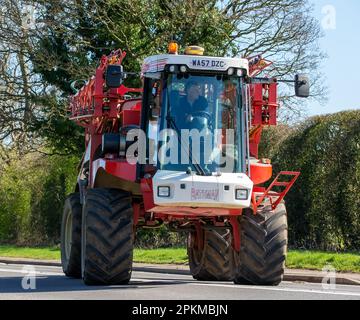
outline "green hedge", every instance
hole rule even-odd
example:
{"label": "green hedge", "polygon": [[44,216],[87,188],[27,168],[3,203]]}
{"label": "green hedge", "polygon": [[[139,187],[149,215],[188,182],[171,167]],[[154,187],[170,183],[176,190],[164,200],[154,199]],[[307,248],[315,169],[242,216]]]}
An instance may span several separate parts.
{"label": "green hedge", "polygon": [[289,239],[292,247],[331,250],[360,250],[360,111],[349,111],[330,115],[314,117],[307,120],[295,130],[274,150],[272,155],[275,173],[281,170],[290,170],[301,171],[301,176],[288,195],[286,199],[289,221]]}
{"label": "green hedge", "polygon": [[49,156],[29,155],[19,160],[14,160],[0,172],[0,242],[5,243],[12,243],[36,245],[39,244],[51,244],[58,243],[60,234],[60,225],[63,203],[67,194],[73,191],[77,174],[76,169],[78,161],[75,157],[66,158],[58,156]]}
{"label": "green hedge", "polygon": [[141,228],[137,230],[135,243],[136,247],[148,249],[155,248],[183,247],[186,246],[187,233],[180,233],[170,232],[168,228],[164,225],[157,229],[145,229]]}

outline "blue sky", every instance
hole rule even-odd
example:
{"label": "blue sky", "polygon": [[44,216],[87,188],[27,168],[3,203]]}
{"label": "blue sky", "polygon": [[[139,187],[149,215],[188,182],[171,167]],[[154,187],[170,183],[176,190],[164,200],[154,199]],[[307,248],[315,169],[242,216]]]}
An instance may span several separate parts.
{"label": "blue sky", "polygon": [[324,38],[321,38],[320,45],[323,51],[328,54],[328,58],[324,61],[322,70],[326,78],[324,79],[329,89],[329,101],[323,106],[316,103],[310,103],[308,111],[309,115],[313,115],[338,112],[339,111],[351,109],[360,109],[360,0],[310,0],[314,5],[314,15],[321,24],[326,16],[322,11],[325,6],[332,5],[336,11],[336,29],[324,29]]}

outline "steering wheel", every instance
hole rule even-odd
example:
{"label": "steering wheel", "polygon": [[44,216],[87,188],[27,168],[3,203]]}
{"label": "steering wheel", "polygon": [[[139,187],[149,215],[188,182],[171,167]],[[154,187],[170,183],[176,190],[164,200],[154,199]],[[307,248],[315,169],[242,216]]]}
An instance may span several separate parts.
{"label": "steering wheel", "polygon": [[212,129],[212,116],[209,112],[205,111],[196,111],[189,114],[193,117],[192,118],[196,117],[200,117],[205,118],[208,120],[208,127],[211,131]]}

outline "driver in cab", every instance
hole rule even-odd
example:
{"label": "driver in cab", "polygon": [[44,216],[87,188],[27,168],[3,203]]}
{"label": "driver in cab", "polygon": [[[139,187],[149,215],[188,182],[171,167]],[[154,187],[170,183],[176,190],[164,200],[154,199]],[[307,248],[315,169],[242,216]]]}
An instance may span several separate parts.
{"label": "driver in cab", "polygon": [[179,102],[180,107],[179,110],[181,113],[180,117],[190,126],[194,119],[194,116],[202,112],[207,112],[208,107],[208,103],[207,99],[203,96],[201,96],[201,85],[197,82],[191,81],[186,84],[185,88],[186,96],[182,97]]}
{"label": "driver in cab", "polygon": [[201,86],[198,82],[192,81],[191,81],[186,84],[185,89],[186,96],[182,97],[179,102],[180,105],[182,110],[187,116],[187,117],[191,116],[192,113],[198,112],[207,111],[208,105],[207,99],[205,97],[201,96]]}

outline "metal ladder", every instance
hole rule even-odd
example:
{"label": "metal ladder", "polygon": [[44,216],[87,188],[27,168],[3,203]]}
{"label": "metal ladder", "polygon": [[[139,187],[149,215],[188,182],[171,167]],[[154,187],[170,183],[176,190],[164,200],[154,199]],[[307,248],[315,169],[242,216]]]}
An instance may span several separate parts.
{"label": "metal ladder", "polygon": [[[252,203],[253,205],[255,215],[258,207],[263,203],[265,197],[269,199],[273,210],[275,210],[284,198],[295,182],[299,178],[300,172],[281,171],[276,177],[270,185],[264,192],[261,196],[257,198],[254,194]],[[276,192],[273,188],[275,187],[281,187],[285,188],[280,192]],[[284,176],[291,177],[290,181],[281,181],[280,177],[281,178],[286,177]]]}

